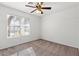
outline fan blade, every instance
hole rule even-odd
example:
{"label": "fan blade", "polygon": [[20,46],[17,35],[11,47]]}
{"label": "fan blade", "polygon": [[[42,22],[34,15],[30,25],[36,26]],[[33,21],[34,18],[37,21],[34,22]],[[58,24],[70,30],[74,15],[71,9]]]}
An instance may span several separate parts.
{"label": "fan blade", "polygon": [[36,10],[31,11],[31,13],[32,13],[38,9],[34,9]]}
{"label": "fan blade", "polygon": [[36,5],[37,5],[38,7],[39,3],[38,1]]}
{"label": "fan blade", "polygon": [[43,5],[43,2],[40,2],[41,5]]}
{"label": "fan blade", "polygon": [[42,10],[41,13],[42,14],[43,14]]}
{"label": "fan blade", "polygon": [[33,2],[28,2],[28,4],[33,4]]}
{"label": "fan blade", "polygon": [[36,7],[28,5],[24,5],[27,7],[29,7],[36,8]]}
{"label": "fan blade", "polygon": [[43,7],[40,9],[51,9],[51,7]]}
{"label": "fan blade", "polygon": [[40,10],[41,12],[42,15],[44,13],[42,12],[44,11]]}

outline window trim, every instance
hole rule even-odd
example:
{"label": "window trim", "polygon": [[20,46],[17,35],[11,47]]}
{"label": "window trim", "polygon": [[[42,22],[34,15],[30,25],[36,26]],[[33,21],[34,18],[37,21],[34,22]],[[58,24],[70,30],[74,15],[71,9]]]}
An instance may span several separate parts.
{"label": "window trim", "polygon": [[[18,36],[12,36],[14,37],[10,36],[9,35],[9,27],[10,29],[9,24],[9,19],[8,19],[10,16],[19,17],[20,17],[20,16],[14,15],[8,14],[7,17],[8,23],[7,30],[7,37],[10,38],[18,38],[19,37],[26,36],[30,35],[30,27],[31,29],[30,19],[27,17],[28,18],[24,17],[21,16],[22,17],[20,18],[24,18],[26,21],[27,19],[27,21],[29,24],[29,31],[28,29],[29,34],[28,35],[24,34],[25,35],[22,34]],[[21,23],[20,29],[22,27],[22,25]],[[23,25],[25,28],[26,26]],[[17,27],[17,26],[16,25],[16,27]],[[20,30],[20,31],[21,31],[22,30]]]}

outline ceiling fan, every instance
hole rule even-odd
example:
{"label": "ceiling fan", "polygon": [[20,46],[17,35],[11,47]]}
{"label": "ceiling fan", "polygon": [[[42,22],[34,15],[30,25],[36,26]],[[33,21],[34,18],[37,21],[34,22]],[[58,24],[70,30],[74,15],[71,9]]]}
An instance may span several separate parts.
{"label": "ceiling fan", "polygon": [[43,10],[51,10],[51,7],[43,7],[43,3],[45,2],[37,2],[35,6],[28,5],[24,5],[27,7],[36,8],[34,10],[29,13],[32,13],[36,11],[38,11],[42,14],[43,14]]}

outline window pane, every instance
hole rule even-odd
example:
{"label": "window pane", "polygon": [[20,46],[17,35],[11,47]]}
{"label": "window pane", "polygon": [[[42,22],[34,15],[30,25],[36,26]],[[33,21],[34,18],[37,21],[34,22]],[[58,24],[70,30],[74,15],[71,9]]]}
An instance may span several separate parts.
{"label": "window pane", "polygon": [[15,26],[15,22],[16,18],[15,16],[10,16],[10,18],[9,16],[10,26]]}
{"label": "window pane", "polygon": [[21,21],[17,20],[14,22],[14,26],[20,26],[20,22]]}
{"label": "window pane", "polygon": [[9,28],[10,32],[14,32],[13,33],[15,32],[14,28],[15,30],[15,27],[11,27]]}

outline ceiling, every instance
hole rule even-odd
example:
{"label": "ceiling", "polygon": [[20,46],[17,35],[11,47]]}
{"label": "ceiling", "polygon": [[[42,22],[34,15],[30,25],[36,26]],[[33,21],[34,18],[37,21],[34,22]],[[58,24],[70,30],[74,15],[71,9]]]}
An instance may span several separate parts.
{"label": "ceiling", "polygon": [[[67,9],[71,7],[75,7],[75,6],[79,5],[79,3],[77,2],[44,2],[44,6],[48,6],[53,8],[50,10],[43,10],[44,12],[44,14],[40,14],[35,12],[33,13],[32,14],[40,16],[46,15],[52,13],[62,11]],[[25,7],[26,4],[28,4],[28,2],[1,2],[1,4],[3,4],[9,7],[17,9],[27,13],[29,13],[33,10],[35,9],[33,8]],[[35,2],[32,4],[30,5],[35,5],[37,3]]]}

